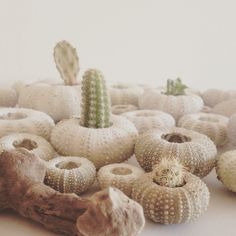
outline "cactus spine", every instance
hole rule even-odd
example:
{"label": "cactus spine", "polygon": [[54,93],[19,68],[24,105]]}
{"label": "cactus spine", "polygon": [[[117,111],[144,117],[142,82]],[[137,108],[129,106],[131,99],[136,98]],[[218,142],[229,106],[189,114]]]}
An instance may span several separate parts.
{"label": "cactus spine", "polygon": [[168,95],[172,95],[176,96],[181,95],[185,95],[185,90],[187,87],[187,86],[183,84],[180,78],[178,78],[175,80],[168,79],[167,81],[167,85],[165,94]]}
{"label": "cactus spine", "polygon": [[56,66],[61,76],[61,77],[64,81],[65,85],[73,85],[77,84],[77,75],[79,71],[79,60],[77,54],[76,49],[71,46],[67,41],[62,41],[57,43],[54,49],[54,61],[55,59]]}
{"label": "cactus spine", "polygon": [[92,128],[105,128],[111,126],[110,119],[111,109],[110,104],[110,100],[106,86],[105,80],[103,74],[99,70],[95,69],[88,69],[84,74],[82,82],[82,102],[81,117],[80,124],[85,127]]}

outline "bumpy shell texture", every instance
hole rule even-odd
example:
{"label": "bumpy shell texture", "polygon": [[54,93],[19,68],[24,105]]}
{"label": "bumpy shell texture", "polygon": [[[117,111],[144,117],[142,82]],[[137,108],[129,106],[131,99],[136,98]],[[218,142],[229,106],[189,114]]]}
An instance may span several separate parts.
{"label": "bumpy shell texture", "polygon": [[67,119],[75,116],[79,116],[80,112],[81,92],[81,86],[71,86],[59,85],[44,83],[36,83],[23,87],[20,92],[18,103],[20,107],[29,108],[41,111],[46,113],[52,117],[56,123],[57,122],[63,119]]}
{"label": "bumpy shell texture", "polygon": [[116,115],[119,115],[126,112],[138,110],[138,107],[130,104],[126,104],[128,105],[116,105],[112,106],[112,113]]}
{"label": "bumpy shell texture", "polygon": [[77,54],[76,49],[71,46],[68,42],[64,40],[65,41],[58,42],[55,47],[54,50],[54,59],[58,70],[60,74],[66,85],[72,85],[77,84],[76,78],[80,68],[79,67],[79,60]]}
{"label": "bumpy shell texture", "polygon": [[119,189],[128,196],[132,195],[131,194],[132,186],[133,182],[141,176],[145,172],[140,168],[124,163],[117,163],[113,164],[107,165],[101,168],[98,172],[98,180],[101,188],[103,189],[109,187],[109,186],[114,187]]}
{"label": "bumpy shell texture", "polygon": [[17,93],[13,88],[7,87],[0,87],[0,107],[14,107],[16,105],[18,97]]}
{"label": "bumpy shell texture", "polygon": [[220,115],[208,113],[195,113],[197,114],[192,114],[186,115],[181,118],[178,123],[178,126],[188,129],[193,130],[206,135],[214,142],[216,146],[222,146],[227,143],[228,140],[227,135],[227,127],[229,119],[227,117]]}
{"label": "bumpy shell texture", "polygon": [[152,173],[148,173],[144,175],[140,178],[134,182],[131,197],[136,201],[142,205],[144,209],[144,214],[150,219],[155,222],[165,224],[175,224],[187,222],[195,220],[200,217],[202,213],[206,211],[209,203],[209,192],[207,186],[198,177],[186,172],[184,175],[184,179],[185,183],[183,186],[177,187],[172,188],[159,185],[154,182]]}
{"label": "bumpy shell texture", "polygon": [[173,117],[167,113],[161,111],[153,110],[137,110],[139,111],[134,111],[123,113],[122,115],[131,121],[136,127],[139,132],[139,134],[141,134],[151,129],[158,128],[166,127],[170,128],[175,126],[175,121]]}
{"label": "bumpy shell texture", "polygon": [[213,107],[219,103],[230,99],[236,98],[236,90],[222,91],[224,90],[214,89],[209,89],[202,93],[202,97],[204,101],[204,104],[208,106]]}
{"label": "bumpy shell texture", "polygon": [[138,101],[139,97],[143,94],[144,90],[141,86],[133,84],[119,83],[113,85],[109,88],[111,99],[112,106],[113,105],[125,105],[129,104],[133,105],[138,106]]}
{"label": "bumpy shell texture", "polygon": [[137,130],[133,124],[125,118],[118,116],[112,116],[111,119],[112,124],[110,127],[106,128],[95,129],[91,128],[87,128],[80,125],[80,120],[76,118],[59,122],[55,127],[52,132],[51,138],[51,142],[54,147],[61,155],[74,156],[79,156],[86,157],[95,164],[96,168],[99,168],[105,165],[113,163],[118,163],[128,159],[133,153],[135,140],[138,134]]}
{"label": "bumpy shell texture", "polygon": [[50,137],[51,131],[54,126],[54,122],[51,117],[44,113],[39,111],[29,109],[17,108],[1,108],[0,111],[0,137],[13,133],[29,133],[41,136],[48,140]]}
{"label": "bumpy shell texture", "polygon": [[139,136],[136,141],[135,148],[135,155],[141,167],[147,171],[151,171],[154,165],[158,164],[163,158],[172,159],[170,160],[176,159],[188,169],[192,173],[200,177],[206,176],[215,166],[217,150],[213,142],[206,136],[197,132],[189,130],[182,128],[174,128],[170,129],[164,130],[157,129],[149,131]]}
{"label": "bumpy shell texture", "polygon": [[231,100],[227,100],[219,103],[215,106],[213,107],[212,112],[213,113],[219,114],[229,117],[235,113],[236,113],[236,99],[229,99]]}
{"label": "bumpy shell texture", "polygon": [[233,145],[236,145],[236,112],[235,114],[231,116],[228,123],[227,132],[229,140]]}
{"label": "bumpy shell texture", "polygon": [[232,150],[234,151],[229,151],[222,154],[217,161],[216,169],[217,177],[228,189],[234,192],[236,192],[236,150]]}
{"label": "bumpy shell texture", "polygon": [[95,179],[96,175],[96,170],[94,165],[88,160],[86,158],[78,157],[59,156],[48,162],[46,175],[45,179],[45,183],[54,189],[60,192],[65,193],[74,193],[78,194],[82,193],[88,189],[93,183]]}
{"label": "bumpy shell texture", "polygon": [[80,123],[82,126],[90,128],[105,128],[111,126],[110,119],[111,110],[110,103],[110,98],[107,93],[106,83],[102,72],[96,69],[89,69],[84,73],[82,83],[82,107]]}
{"label": "bumpy shell texture", "polygon": [[182,116],[188,114],[199,112],[202,108],[203,107],[203,103],[202,99],[198,96],[193,94],[182,95],[176,96],[163,94],[165,93],[159,89],[150,89],[152,90],[145,91],[143,95],[140,97],[139,101],[139,105],[140,109],[144,109],[159,110],[166,112],[170,114],[177,120]]}
{"label": "bumpy shell texture", "polygon": [[0,150],[10,151],[19,148],[24,148],[29,152],[42,159],[43,160],[47,161],[53,158],[55,154],[55,152],[50,143],[48,142],[43,138],[39,136],[33,134],[23,133],[14,133],[16,134],[12,134],[2,137],[0,140]]}

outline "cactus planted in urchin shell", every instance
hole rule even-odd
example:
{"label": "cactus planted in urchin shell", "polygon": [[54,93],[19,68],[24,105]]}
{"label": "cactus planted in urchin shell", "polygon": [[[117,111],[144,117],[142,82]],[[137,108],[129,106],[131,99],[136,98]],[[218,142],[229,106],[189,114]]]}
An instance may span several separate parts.
{"label": "cactus planted in urchin shell", "polygon": [[72,85],[77,84],[77,82],[76,78],[80,68],[79,67],[79,60],[77,54],[76,49],[71,46],[67,41],[63,40],[63,41],[57,43],[54,49],[54,58],[56,65],[57,68],[61,76],[61,77],[66,85]]}
{"label": "cactus planted in urchin shell", "polygon": [[174,159],[175,160],[162,159],[160,163],[154,167],[153,174],[153,181],[158,184],[162,186],[164,186],[172,188],[182,186],[184,183],[184,169],[183,165],[178,162],[178,161]]}
{"label": "cactus planted in urchin shell", "polygon": [[80,124],[85,127],[92,128],[105,128],[111,126],[110,117],[111,113],[110,100],[108,94],[105,80],[102,72],[96,69],[90,69],[85,72],[83,77],[82,84],[82,104],[81,117]]}
{"label": "cactus planted in urchin shell", "polygon": [[185,84],[183,84],[180,78],[178,78],[175,80],[168,79],[167,82],[166,90],[165,94],[168,95],[178,96],[179,95],[185,95],[185,89],[188,88]]}

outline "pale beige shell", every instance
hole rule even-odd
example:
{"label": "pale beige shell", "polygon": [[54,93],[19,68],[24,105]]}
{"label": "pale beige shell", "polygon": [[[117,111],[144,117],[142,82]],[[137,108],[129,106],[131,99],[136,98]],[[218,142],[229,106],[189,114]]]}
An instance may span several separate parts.
{"label": "pale beige shell", "polygon": [[7,87],[0,87],[0,107],[14,107],[16,105],[18,97],[16,92],[13,88]]}
{"label": "pale beige shell", "polygon": [[14,133],[16,134],[12,134],[2,137],[0,140],[0,150],[10,151],[19,148],[23,148],[27,149],[27,151],[42,159],[43,160],[47,161],[55,157],[55,152],[53,148],[49,142],[48,142],[43,138],[39,136],[33,134],[23,133]]}
{"label": "pale beige shell", "polygon": [[138,106],[138,101],[139,97],[143,94],[144,90],[142,87],[135,84],[119,83],[112,85],[109,89],[110,94],[111,98],[111,104],[114,105],[122,105],[131,104],[137,106]]}
{"label": "pale beige shell", "polygon": [[43,83],[35,83],[30,85],[23,87],[20,92],[18,103],[20,107],[29,108],[45,112],[53,118],[55,122],[75,116],[78,116],[80,113],[81,89],[81,85],[73,86],[68,86],[61,84],[56,84],[58,85],[53,84]]}
{"label": "pale beige shell", "polygon": [[231,90],[225,91],[218,89],[209,89],[202,93],[202,97],[204,101],[204,104],[208,106],[213,107],[219,103],[230,99],[236,98],[236,90]]}
{"label": "pale beige shell", "polygon": [[152,173],[147,173],[140,178],[134,182],[131,195],[132,199],[136,201],[142,205],[144,210],[144,214],[150,219],[155,222],[165,224],[175,224],[187,222],[195,220],[198,218],[207,210],[209,202],[209,191],[207,187],[202,180],[190,173],[185,173],[184,178],[185,182],[184,186],[172,188],[158,185],[153,181],[153,177]]}
{"label": "pale beige shell", "polygon": [[212,112],[213,113],[219,114],[229,117],[235,113],[236,113],[236,99],[229,99],[231,100],[227,100],[219,103],[215,106],[213,107]]}
{"label": "pale beige shell", "polygon": [[112,106],[112,113],[115,115],[119,115],[126,112],[138,110],[138,107],[130,104],[126,104],[128,105],[116,105]]}
{"label": "pale beige shell", "polygon": [[220,115],[208,113],[194,113],[196,114],[191,114],[183,116],[179,121],[177,126],[182,127],[188,129],[193,130],[206,135],[214,142],[216,146],[222,146],[226,144],[228,140],[227,133],[227,127],[229,119],[227,117]]}
{"label": "pale beige shell", "polygon": [[215,166],[217,150],[214,144],[207,136],[194,131],[181,128],[172,128],[165,130],[155,129],[147,132],[139,136],[136,141],[135,148],[135,155],[141,167],[147,171],[151,171],[154,165],[158,164],[163,158],[172,159],[176,159],[188,169],[192,173],[200,177],[206,176]]}
{"label": "pale beige shell", "polygon": [[236,112],[235,114],[231,116],[228,123],[227,132],[229,140],[233,145],[236,145]]}
{"label": "pale beige shell", "polygon": [[175,119],[169,114],[161,111],[155,110],[137,110],[139,111],[134,111],[123,113],[122,116],[123,116],[130,120],[136,127],[139,132],[139,134],[141,134],[147,131],[155,128],[159,128],[166,127],[170,128],[175,126]]}
{"label": "pale beige shell", "polygon": [[85,192],[93,183],[95,179],[96,175],[96,171],[95,167],[92,162],[91,162],[85,158],[73,156],[74,157],[68,156],[60,156],[55,158],[48,162],[45,180],[45,184],[48,185],[54,189],[63,193],[74,193],[79,194]]}
{"label": "pale beige shell", "polygon": [[111,118],[112,124],[109,128],[102,128],[96,129],[92,128],[88,128],[81,126],[78,118],[74,118],[69,120],[65,120],[58,123],[55,127],[52,132],[51,138],[51,142],[54,147],[61,155],[76,156],[82,156],[87,158],[94,163],[97,169],[107,164],[123,162],[128,159],[133,153],[135,140],[138,134],[136,128],[130,121],[125,118],[118,116],[113,115]]}
{"label": "pale beige shell", "polygon": [[0,137],[2,137],[12,133],[29,133],[41,136],[48,140],[50,137],[51,131],[55,124],[51,117],[46,114],[42,112],[30,109],[18,108],[0,108]]}
{"label": "pale beige shell", "polygon": [[175,96],[169,95],[165,95],[161,89],[151,89],[149,90],[144,92],[142,96],[140,97],[139,101],[139,105],[140,109],[144,109],[159,110],[166,112],[170,114],[177,120],[184,115],[198,112],[202,109],[203,105],[203,101],[202,101],[201,97],[198,96],[192,93],[190,93],[186,95]]}
{"label": "pale beige shell", "polygon": [[101,189],[103,189],[109,187],[109,186],[114,187],[119,189],[128,196],[132,195],[131,194],[132,186],[133,182],[141,176],[145,172],[140,168],[136,167],[129,164],[123,163],[117,163],[113,164],[107,165],[101,168],[98,172],[98,181],[100,185]]}
{"label": "pale beige shell", "polygon": [[218,158],[216,168],[217,178],[230,190],[234,192],[236,192],[236,150],[232,150],[224,153]]}

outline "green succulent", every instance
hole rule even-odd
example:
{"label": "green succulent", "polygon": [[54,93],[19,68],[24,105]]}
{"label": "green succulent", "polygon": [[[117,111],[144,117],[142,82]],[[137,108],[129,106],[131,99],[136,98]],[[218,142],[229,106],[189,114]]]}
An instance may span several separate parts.
{"label": "green succulent", "polygon": [[178,96],[179,95],[185,95],[185,89],[188,88],[185,84],[183,84],[180,78],[178,78],[175,80],[168,79],[167,82],[166,90],[165,94],[168,95]]}

